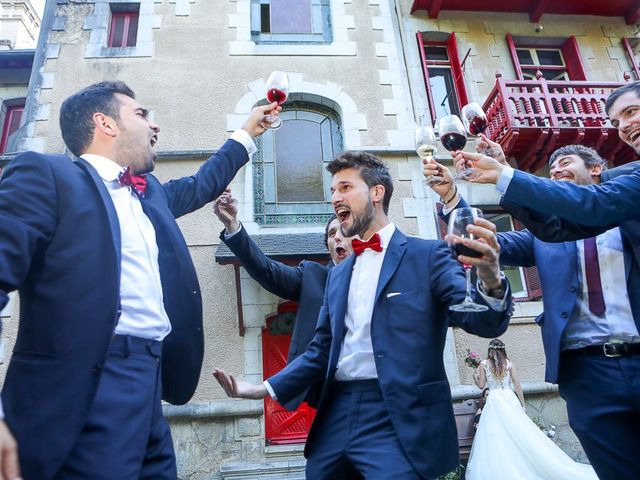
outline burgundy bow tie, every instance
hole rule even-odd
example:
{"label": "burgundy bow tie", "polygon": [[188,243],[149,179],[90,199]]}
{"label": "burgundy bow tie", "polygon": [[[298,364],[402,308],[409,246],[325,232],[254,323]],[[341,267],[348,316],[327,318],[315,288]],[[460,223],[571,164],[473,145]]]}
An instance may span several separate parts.
{"label": "burgundy bow tie", "polygon": [[366,249],[369,248],[377,252],[381,252],[383,250],[380,237],[378,233],[376,233],[367,241],[363,241],[356,238],[352,239],[352,248],[355,255],[358,256]]}
{"label": "burgundy bow tie", "polygon": [[120,173],[118,177],[118,181],[121,186],[127,186],[131,187],[134,193],[140,198],[144,198],[147,185],[146,175],[139,175],[141,176],[132,175],[130,171],[130,166],[125,171]]}

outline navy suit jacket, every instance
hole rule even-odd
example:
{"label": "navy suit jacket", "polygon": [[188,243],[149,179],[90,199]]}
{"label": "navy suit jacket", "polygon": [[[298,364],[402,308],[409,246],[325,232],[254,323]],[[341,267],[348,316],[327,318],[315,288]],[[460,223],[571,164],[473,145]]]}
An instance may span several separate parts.
{"label": "navy suit jacket", "polygon": [[[252,278],[268,291],[282,298],[299,302],[290,346],[287,361],[289,363],[306,351],[313,337],[318,317],[323,301],[326,281],[329,271],[333,266],[331,260],[327,266],[315,262],[307,261],[302,262],[296,267],[292,267],[268,258],[255,243],[243,227],[236,234],[229,238],[225,239],[225,231],[221,232],[220,238],[231,250]],[[296,409],[305,399],[310,406],[316,407],[321,385],[317,384],[286,405],[290,409]]]}
{"label": "navy suit jacket", "polygon": [[[507,328],[511,310],[510,301],[504,312],[458,313],[450,312],[447,307],[463,300],[465,293],[464,272],[444,242],[407,237],[396,229],[388,246],[379,277],[371,323],[371,337],[379,383],[385,405],[405,453],[417,472],[424,478],[432,478],[452,470],[459,464],[457,436],[450,391],[443,362],[443,350],[448,326],[458,326],[471,333],[486,337],[500,336]],[[345,318],[350,281],[357,256],[353,255],[331,270],[314,338],[306,352],[269,380],[279,401],[284,405],[306,388],[312,380],[325,380],[316,418],[310,432],[305,449],[306,455],[313,447],[316,423],[322,419],[334,379],[345,330]],[[476,295],[476,301],[485,303],[480,295]]]}
{"label": "navy suit jacket", "polygon": [[[101,371],[119,314],[120,274],[120,232],[115,208],[104,183],[95,170],[84,160],[74,162],[64,155],[49,155],[27,152],[16,157],[5,170],[0,185],[0,309],[6,304],[9,292],[18,289],[20,296],[20,321],[15,347],[1,393],[7,422],[18,442],[22,473],[28,479],[48,479],[53,477],[68,455],[83,427],[99,381]],[[174,219],[203,206],[222,193],[237,171],[248,159],[246,148],[231,139],[194,175],[162,184],[149,174],[146,196],[141,202],[156,231],[165,308],[172,325],[172,332],[164,341],[162,370],[163,398],[173,403],[185,403],[191,398],[198,381],[203,354],[202,305],[198,281],[186,244]]]}

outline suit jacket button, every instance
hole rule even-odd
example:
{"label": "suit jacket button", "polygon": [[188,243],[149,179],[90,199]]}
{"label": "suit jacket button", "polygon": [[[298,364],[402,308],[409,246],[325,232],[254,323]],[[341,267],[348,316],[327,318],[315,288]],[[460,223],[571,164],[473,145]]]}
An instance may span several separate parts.
{"label": "suit jacket button", "polygon": [[102,368],[103,367],[99,364],[97,364],[91,369],[91,373],[95,375],[98,375],[100,372]]}
{"label": "suit jacket button", "polygon": [[380,358],[384,358],[384,354],[380,353],[375,355],[377,356],[375,357]]}
{"label": "suit jacket button", "polygon": [[568,312],[564,311],[566,312],[562,312],[561,315],[561,317],[564,319],[568,318]]}
{"label": "suit jacket button", "polygon": [[572,292],[572,293],[577,291],[577,287],[575,286],[571,286],[570,288],[570,292]]}

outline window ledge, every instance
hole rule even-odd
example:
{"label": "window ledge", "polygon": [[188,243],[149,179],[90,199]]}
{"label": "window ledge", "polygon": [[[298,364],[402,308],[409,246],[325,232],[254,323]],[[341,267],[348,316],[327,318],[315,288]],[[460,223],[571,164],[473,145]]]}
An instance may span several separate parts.
{"label": "window ledge", "polygon": [[340,41],[329,44],[308,44],[286,43],[257,44],[252,41],[231,41],[229,46],[230,48],[229,54],[233,56],[252,55],[263,55],[267,56],[272,55],[284,56],[289,55],[320,56],[355,56],[357,53],[356,43],[349,41]]}

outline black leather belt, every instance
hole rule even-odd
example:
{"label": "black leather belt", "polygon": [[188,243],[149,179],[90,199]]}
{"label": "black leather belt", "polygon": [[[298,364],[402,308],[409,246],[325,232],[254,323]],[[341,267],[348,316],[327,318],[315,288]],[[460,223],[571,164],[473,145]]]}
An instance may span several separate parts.
{"label": "black leather belt", "polygon": [[593,345],[577,349],[564,350],[562,355],[577,356],[601,356],[613,358],[635,355],[640,355],[640,343],[606,343],[601,345]]}

